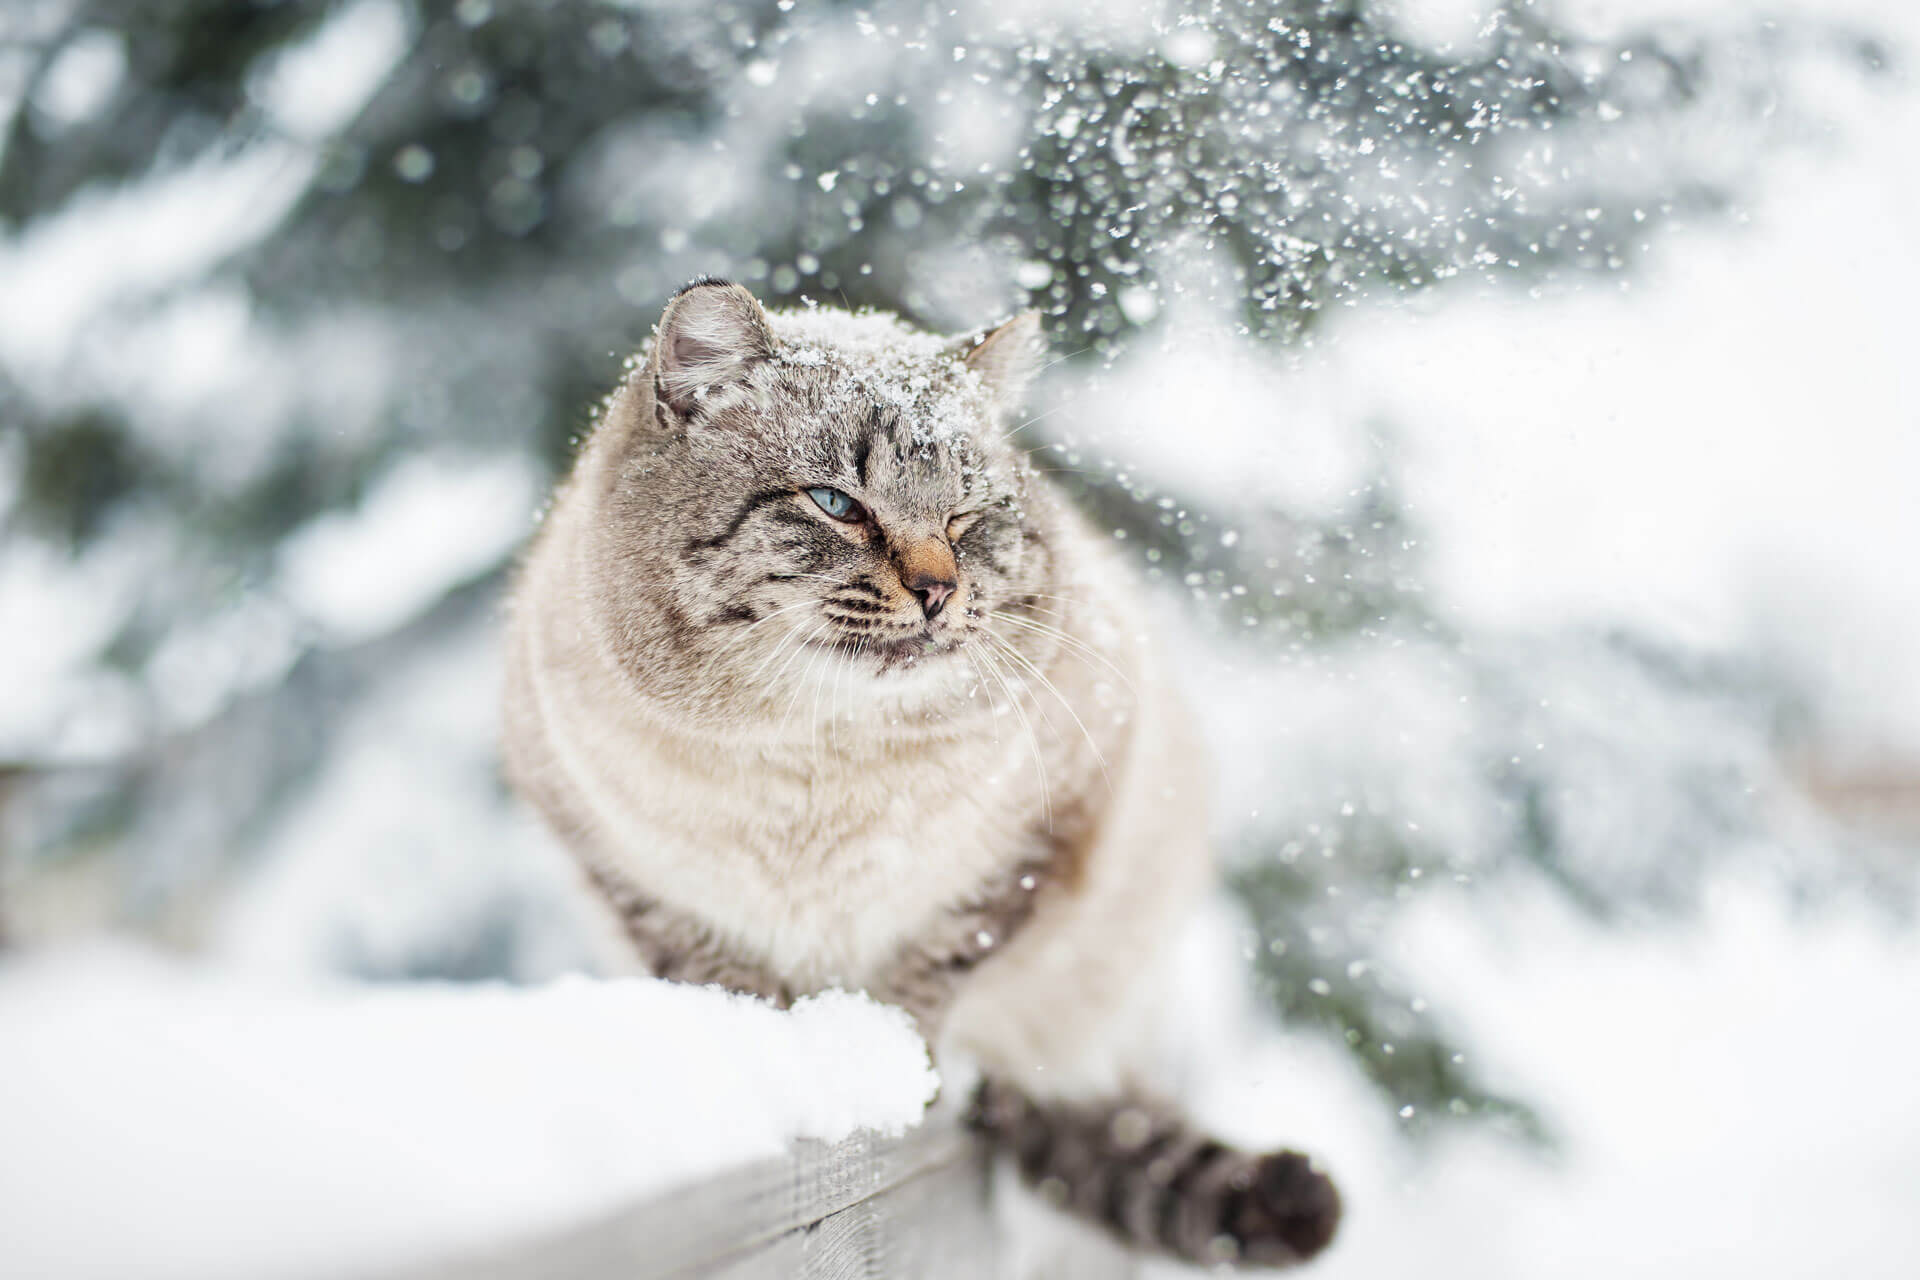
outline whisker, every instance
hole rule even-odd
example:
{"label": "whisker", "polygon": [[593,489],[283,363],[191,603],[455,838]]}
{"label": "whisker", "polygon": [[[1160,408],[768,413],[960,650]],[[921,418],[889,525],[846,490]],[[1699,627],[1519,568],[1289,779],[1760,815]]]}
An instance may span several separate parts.
{"label": "whisker", "polygon": [[1039,779],[1044,820],[1050,835],[1053,828],[1051,800],[1043,753],[1036,731],[1021,704],[1020,698],[990,648],[980,648],[979,654],[1007,694],[1010,706],[1026,732]]}
{"label": "whisker", "polygon": [[818,650],[809,651],[809,645],[831,624],[823,623],[810,632],[795,654],[807,652],[807,658],[797,679],[778,725],[777,732],[783,732],[788,719],[797,703],[799,697],[809,682],[809,678],[819,659]]}
{"label": "whisker", "polygon": [[[821,721],[820,712],[820,701],[824,686],[823,681],[813,680],[815,687],[810,709],[810,747],[817,752],[818,748]],[[829,661],[837,654],[836,642],[831,640],[826,647],[822,647],[815,663]],[[812,679],[812,666],[809,670],[809,679]],[[829,714],[833,708],[829,699]]]}
{"label": "whisker", "polygon": [[805,572],[777,575],[779,580],[815,579],[828,582],[841,587],[852,587],[854,584],[847,580],[819,573]]}
{"label": "whisker", "polygon": [[995,744],[1000,744],[999,716],[993,705],[993,694],[970,646],[961,651],[961,655],[974,673],[977,688],[985,698],[989,721],[993,724]]}
{"label": "whisker", "polygon": [[1092,345],[1067,353],[1041,367],[1034,376],[1045,372],[1058,364],[1094,349]]}
{"label": "whisker", "polygon": [[[779,668],[767,682],[767,691],[771,694],[797,658],[808,651],[808,645],[832,624],[823,621],[805,635],[788,655]],[[804,688],[804,678],[795,684],[793,693],[779,723],[780,730],[784,730],[785,723],[800,690]]]}
{"label": "whisker", "polygon": [[1097,742],[1068,700],[1041,669],[1004,638],[988,632],[992,639],[1003,647],[1008,657],[1017,662],[1035,677],[1059,702],[1081,732],[1094,756],[1109,790],[1113,790],[1109,768]]}
{"label": "whisker", "polygon": [[783,605],[755,619],[733,638],[734,643],[743,642],[758,628],[772,619],[795,610],[807,607],[817,602],[810,600],[804,600]]}
{"label": "whisker", "polygon": [[[746,678],[746,683],[752,683],[771,663],[793,636],[799,634],[799,628],[795,627],[785,635],[781,639]],[[760,621],[766,621],[779,614],[814,604],[814,601],[805,601],[776,611]]]}
{"label": "whisker", "polygon": [[1000,610],[993,615],[997,619],[1053,639],[1060,643],[1066,651],[1086,662],[1097,662],[1118,678],[1137,699],[1138,692],[1126,672],[1105,655],[1086,642],[1059,629],[1032,619],[1024,619]]}
{"label": "whisker", "polygon": [[[833,747],[836,758],[844,766],[844,760],[837,739],[837,727],[840,710],[839,703],[841,681],[851,663],[853,655],[846,655],[845,660],[839,662],[835,667],[832,690],[829,699],[828,734],[829,744]],[[839,653],[836,645],[835,653]]]}
{"label": "whisker", "polygon": [[1015,435],[1033,425],[1058,412],[1067,406],[1063,404],[1028,419],[1005,433],[1004,439],[1010,439]]}
{"label": "whisker", "polygon": [[739,632],[727,638],[727,642],[708,656],[704,669],[710,671],[722,659],[733,654],[748,643],[753,632],[768,621],[785,613],[812,605],[814,601],[801,601],[778,608],[756,619]]}
{"label": "whisker", "polygon": [[884,597],[880,589],[870,581],[863,578],[851,580],[818,573],[803,572],[783,575],[779,576],[784,580],[814,579],[830,583],[863,596],[879,599]]}
{"label": "whisker", "polygon": [[[994,633],[988,628],[982,628],[980,634],[989,644],[1009,657],[1020,661],[1023,666],[1010,668],[1017,681],[1024,686],[1027,680],[1022,668],[1027,672],[1036,672],[1035,668],[1004,638]],[[1063,736],[1047,711],[1043,702],[1035,699],[1033,708],[1040,716],[1046,727],[1058,738]]]}
{"label": "whisker", "polygon": [[1082,606],[1086,603],[1082,598],[1051,593],[1026,591],[1028,592],[1021,592],[1018,598],[1023,601],[1027,599],[1049,599],[1076,606]]}

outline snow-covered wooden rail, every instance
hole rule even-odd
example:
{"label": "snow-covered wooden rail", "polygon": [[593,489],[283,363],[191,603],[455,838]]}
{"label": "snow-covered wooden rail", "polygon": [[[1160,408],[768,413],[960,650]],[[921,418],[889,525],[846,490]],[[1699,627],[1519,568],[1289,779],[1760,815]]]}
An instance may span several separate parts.
{"label": "snow-covered wooden rail", "polygon": [[[828,992],[783,1010],[720,991],[648,979],[565,979],[541,986],[311,983],[266,978],[124,948],[12,958],[0,973],[0,1275],[43,1277],[167,1274],[221,1280],[297,1275],[352,1280],[643,1280],[649,1277],[991,1279],[1005,1272],[985,1153],[957,1123],[961,1085],[928,1109],[941,1084],[905,1014],[851,994]],[[73,1153],[113,1150],[106,1162]]]}
{"label": "snow-covered wooden rail", "polygon": [[999,1274],[996,1235],[988,1209],[988,1165],[980,1144],[950,1122],[933,1119],[900,1139],[861,1133],[837,1144],[802,1142],[788,1158],[759,1162],[634,1205],[571,1230],[380,1277],[384,1280],[658,1280],[691,1276],[719,1280],[884,1280],[984,1280]]}

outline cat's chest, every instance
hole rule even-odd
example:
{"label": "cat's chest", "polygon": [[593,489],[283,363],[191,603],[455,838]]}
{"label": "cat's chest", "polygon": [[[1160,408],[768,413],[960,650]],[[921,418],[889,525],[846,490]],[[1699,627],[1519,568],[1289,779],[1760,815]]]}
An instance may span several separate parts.
{"label": "cat's chest", "polygon": [[801,984],[863,983],[878,973],[902,946],[999,870],[1026,855],[1022,803],[1000,780],[993,760],[962,757],[869,762],[865,767],[745,770],[685,814],[672,832],[656,832],[645,856],[662,891],[678,898]]}

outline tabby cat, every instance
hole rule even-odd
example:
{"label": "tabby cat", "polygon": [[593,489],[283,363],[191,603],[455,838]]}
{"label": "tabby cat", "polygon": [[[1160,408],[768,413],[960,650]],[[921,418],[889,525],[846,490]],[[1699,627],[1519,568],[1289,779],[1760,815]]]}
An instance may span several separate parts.
{"label": "tabby cat", "polygon": [[1196,1132],[1152,1093],[1147,1050],[1171,940],[1210,884],[1201,754],[1157,664],[1125,568],[1032,466],[1008,425],[1045,352],[1037,317],[1025,314],[979,337],[937,338],[889,316],[817,309],[767,314],[744,287],[703,278],[678,293],[605,409],[527,557],[511,600],[505,746],[510,775],[572,849],[638,960],[659,977],[724,986],[782,1003],[829,986],[861,989],[911,1012],[941,1062],[978,1068],[971,1118],[1048,1198],[1139,1247],[1197,1263],[1293,1264],[1326,1246],[1340,1216],[1335,1186],[1299,1153],[1245,1154]]}

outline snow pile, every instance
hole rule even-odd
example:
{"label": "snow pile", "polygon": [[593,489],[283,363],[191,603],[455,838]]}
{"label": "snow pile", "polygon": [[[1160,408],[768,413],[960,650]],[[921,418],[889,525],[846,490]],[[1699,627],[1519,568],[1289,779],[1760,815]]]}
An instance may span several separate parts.
{"label": "snow pile", "polygon": [[938,1083],[906,1015],[852,994],[826,993],[784,1013],[740,996],[652,980],[564,980],[542,988],[291,986],[176,965],[139,952],[92,950],[26,960],[0,970],[0,1185],[9,1275],[265,1278],[333,1274],[420,1261],[566,1225],[696,1178],[784,1152],[794,1139],[840,1140],[861,1127],[897,1133],[917,1122]]}

